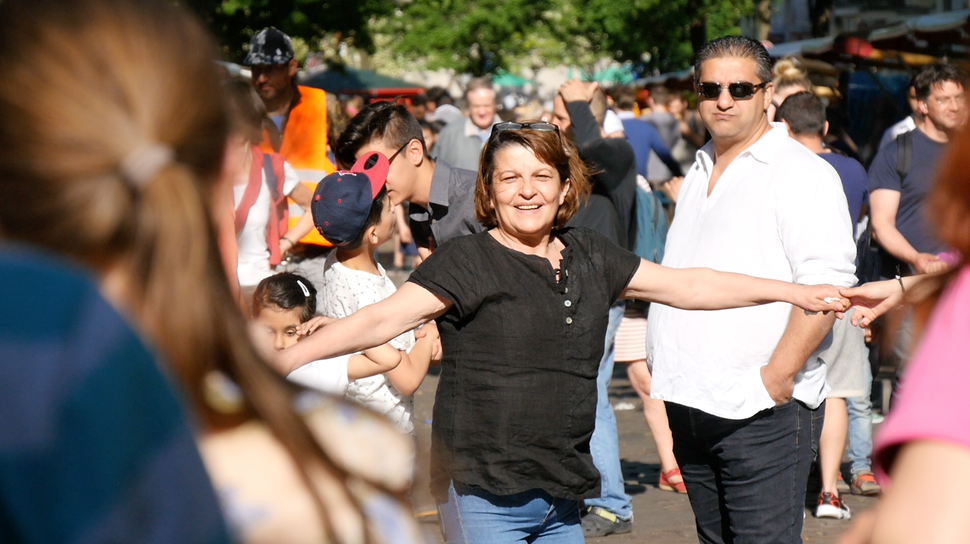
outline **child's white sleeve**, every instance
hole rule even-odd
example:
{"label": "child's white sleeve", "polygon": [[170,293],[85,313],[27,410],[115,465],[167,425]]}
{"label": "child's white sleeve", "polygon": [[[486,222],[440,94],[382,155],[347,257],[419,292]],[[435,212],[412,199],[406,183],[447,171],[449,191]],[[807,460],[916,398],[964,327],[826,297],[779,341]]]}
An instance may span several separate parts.
{"label": "child's white sleeve", "polygon": [[348,362],[351,355],[345,355],[333,358],[314,361],[292,371],[286,378],[290,381],[321,392],[339,395],[343,396],[348,385]]}

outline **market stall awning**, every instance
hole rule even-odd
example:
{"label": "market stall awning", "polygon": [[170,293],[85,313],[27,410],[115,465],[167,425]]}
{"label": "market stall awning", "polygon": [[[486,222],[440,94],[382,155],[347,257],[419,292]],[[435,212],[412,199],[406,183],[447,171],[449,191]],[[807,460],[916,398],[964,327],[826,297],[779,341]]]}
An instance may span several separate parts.
{"label": "market stall awning", "polygon": [[645,87],[653,85],[663,85],[672,90],[685,90],[693,88],[693,67],[684,70],[640,78],[634,82],[635,85]]}
{"label": "market stall awning", "polygon": [[401,96],[413,96],[424,92],[424,87],[407,81],[378,74],[372,71],[345,67],[335,67],[306,78],[301,84],[307,86],[322,89],[333,94],[358,95],[376,98],[391,98]]}
{"label": "market stall awning", "polygon": [[831,50],[835,42],[835,36],[825,37],[774,44],[767,49],[769,54],[772,58],[784,58],[792,56],[800,56],[804,54],[819,54]]}
{"label": "market stall awning", "polygon": [[953,56],[965,59],[968,55],[967,40],[970,35],[970,10],[960,10],[913,17],[891,26],[873,30],[864,39],[876,49],[937,56]]}

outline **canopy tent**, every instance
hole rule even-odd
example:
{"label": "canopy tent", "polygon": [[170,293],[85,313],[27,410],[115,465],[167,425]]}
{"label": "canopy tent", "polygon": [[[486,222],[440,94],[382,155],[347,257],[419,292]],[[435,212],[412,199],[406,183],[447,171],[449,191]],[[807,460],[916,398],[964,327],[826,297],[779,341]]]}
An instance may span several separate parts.
{"label": "canopy tent", "polygon": [[498,70],[492,80],[493,85],[505,88],[520,88],[531,82],[529,80],[512,74],[503,70]]}
{"label": "canopy tent", "polygon": [[378,74],[372,71],[345,67],[334,67],[325,71],[314,74],[304,79],[301,84],[310,87],[318,88],[334,94],[359,95],[374,98],[392,98],[401,96],[410,97],[424,92],[424,87],[407,81]]}

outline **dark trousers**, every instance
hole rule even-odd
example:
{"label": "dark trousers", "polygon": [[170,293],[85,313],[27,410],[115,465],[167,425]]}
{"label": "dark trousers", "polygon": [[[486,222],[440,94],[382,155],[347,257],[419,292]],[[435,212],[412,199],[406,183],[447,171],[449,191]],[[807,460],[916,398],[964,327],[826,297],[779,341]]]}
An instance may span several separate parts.
{"label": "dark trousers", "polygon": [[703,544],[800,544],[808,474],[817,452],[824,411],[824,404],[814,411],[797,401],[793,400],[744,420],[723,419],[699,410],[668,402],[666,407],[674,442],[674,454],[680,466],[695,517],[699,541]]}

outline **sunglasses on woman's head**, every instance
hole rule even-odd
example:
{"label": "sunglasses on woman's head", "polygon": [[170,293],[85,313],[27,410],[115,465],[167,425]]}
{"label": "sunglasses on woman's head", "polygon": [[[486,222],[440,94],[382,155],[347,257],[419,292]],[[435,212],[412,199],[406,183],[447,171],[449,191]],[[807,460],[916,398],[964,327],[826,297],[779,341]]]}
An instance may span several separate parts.
{"label": "sunglasses on woman's head", "polygon": [[539,132],[554,132],[559,134],[559,129],[557,125],[545,122],[526,123],[504,122],[493,125],[492,136],[504,131],[527,130],[531,130]]}
{"label": "sunglasses on woman's head", "polygon": [[[742,100],[751,98],[759,89],[764,89],[768,82],[764,82],[757,84],[746,82],[735,82],[726,86],[731,97],[736,100]],[[720,83],[712,82],[702,82],[697,84],[696,88],[696,92],[699,98],[704,99],[711,100],[719,98],[723,87]]]}

